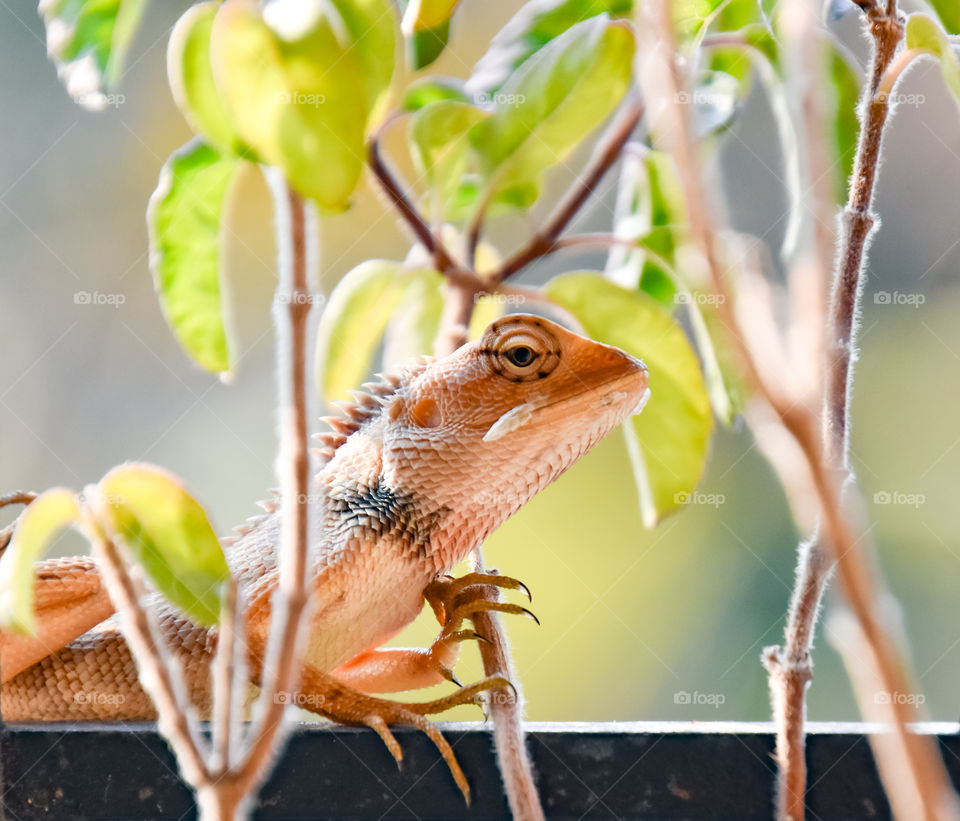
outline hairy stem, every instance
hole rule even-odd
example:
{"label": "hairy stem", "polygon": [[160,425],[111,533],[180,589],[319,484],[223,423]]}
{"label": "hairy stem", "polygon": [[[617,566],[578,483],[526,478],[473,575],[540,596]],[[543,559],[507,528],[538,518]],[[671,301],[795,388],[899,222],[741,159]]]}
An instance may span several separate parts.
{"label": "hairy stem", "polygon": [[237,673],[236,666],[238,638],[236,631],[237,587],[235,579],[231,578],[226,588],[217,637],[217,644],[213,670],[213,686],[212,757],[210,770],[220,777],[230,768],[232,746],[237,720],[235,699],[237,686]]}
{"label": "hairy stem", "polygon": [[307,273],[306,207],[302,198],[278,177],[273,181],[277,214],[280,280],[275,303],[278,345],[280,447],[278,469],[281,485],[281,522],[278,589],[272,602],[270,634],[261,680],[262,692],[247,754],[234,773],[240,792],[247,795],[266,775],[268,763],[279,745],[287,699],[276,697],[282,693],[289,693],[297,686],[300,674],[300,653],[307,626],[304,616],[308,603],[306,578],[309,554],[308,525],[309,481],[308,412],[306,377],[308,322],[312,302]]}
{"label": "hairy stem", "polygon": [[[822,512],[829,560],[835,561],[841,585],[873,658],[871,682],[874,695],[886,692],[891,705],[885,718],[893,723],[893,745],[873,745],[887,790],[898,817],[931,819],[939,817],[957,818],[959,810],[937,748],[926,739],[910,732],[907,723],[917,719],[913,706],[892,698],[890,694],[910,692],[909,677],[879,614],[877,591],[863,546],[867,534],[849,523],[842,499],[842,477],[817,418],[803,403],[795,402],[782,385],[770,385],[761,375],[754,352],[747,345],[739,320],[726,293],[724,270],[710,219],[688,112],[681,105],[666,106],[669,132],[687,203],[691,236],[704,259],[713,288],[721,297],[717,305],[750,379],[802,450]],[[848,333],[838,338],[851,341],[858,286],[859,265],[852,278],[843,274],[850,269],[847,253],[863,255],[867,234],[872,226],[868,213],[882,129],[871,103],[862,137],[873,165],[861,156],[854,173],[866,175],[869,185],[855,179],[851,198],[869,224],[860,236],[847,237],[842,247],[839,291],[842,299],[850,300],[848,313],[834,307],[831,334],[849,317]],[[664,97],[676,99],[685,86],[673,44],[673,23],[668,3],[659,0],[654,26],[661,40],[650,47],[660,56]],[[798,626],[797,641],[808,643],[819,600],[819,595],[804,612],[808,621]],[[822,577],[823,557],[815,555],[804,564],[816,577]],[[881,37],[885,48],[896,49],[889,32]],[[847,385],[844,381],[842,397],[847,399]],[[834,437],[838,428],[834,425],[828,429]],[[797,798],[802,809],[802,785]],[[805,688],[801,675],[795,680]],[[841,417],[846,424],[846,406]],[[860,693],[862,703],[868,694]]]}
{"label": "hairy stem", "polygon": [[[522,692],[512,667],[508,642],[499,617],[493,612],[480,612],[473,617],[477,632],[491,640],[479,645],[486,676],[503,676],[513,683],[513,692],[496,691],[486,694],[485,701],[493,722],[495,743],[512,817],[518,821],[545,821],[545,816],[535,784],[532,766],[528,753],[523,725],[523,711]],[[486,573],[481,545],[474,552],[473,567],[475,572]]]}
{"label": "hairy stem", "polygon": [[169,742],[174,751],[184,779],[196,789],[210,787],[212,779],[206,763],[204,745],[197,730],[195,717],[179,669],[164,648],[154,625],[140,601],[135,584],[115,543],[91,520],[86,524],[101,575],[111,600],[121,620],[123,636],[136,661],[140,682],[157,710],[159,731]]}

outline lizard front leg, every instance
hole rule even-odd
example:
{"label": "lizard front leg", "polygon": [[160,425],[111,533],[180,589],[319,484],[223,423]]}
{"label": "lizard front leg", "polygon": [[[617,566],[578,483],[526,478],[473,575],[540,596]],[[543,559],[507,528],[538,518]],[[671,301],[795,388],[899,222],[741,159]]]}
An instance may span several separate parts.
{"label": "lizard front leg", "polygon": [[433,610],[442,629],[438,637],[429,648],[373,648],[358,655],[336,669],[331,673],[342,683],[367,693],[385,693],[421,689],[448,681],[459,684],[452,671],[461,645],[465,640],[487,640],[472,629],[461,629],[464,620],[481,611],[490,610],[536,618],[530,611],[517,605],[500,602],[496,599],[496,588],[521,590],[530,598],[529,590],[518,580],[497,574],[471,573],[459,578],[440,577],[428,584],[423,596]]}

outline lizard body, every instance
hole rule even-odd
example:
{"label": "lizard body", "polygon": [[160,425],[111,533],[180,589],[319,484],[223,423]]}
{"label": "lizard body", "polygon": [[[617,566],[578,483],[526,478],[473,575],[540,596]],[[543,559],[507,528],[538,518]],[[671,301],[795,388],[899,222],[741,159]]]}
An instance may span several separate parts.
{"label": "lizard body", "polygon": [[[320,468],[313,481],[309,516],[316,542],[311,580],[310,626],[298,703],[335,720],[372,725],[399,756],[386,724],[406,721],[427,730],[447,757],[437,733],[421,716],[471,699],[484,683],[428,704],[404,705],[364,694],[416,689],[449,680],[460,641],[477,636],[459,624],[480,608],[520,613],[519,606],[491,602],[482,577],[449,582],[442,577],[497,527],[631,413],[639,411],[648,396],[646,367],[623,351],[586,339],[536,316],[512,315],[493,323],[479,340],[442,359],[423,361],[371,385],[329,423],[332,431],[321,435]],[[136,667],[111,614],[113,608],[89,557],[43,561],[36,572],[38,635],[29,638],[0,634],[1,701],[4,720],[146,719],[155,713],[138,682]],[[240,591],[251,682],[257,682],[269,632],[271,599],[276,586],[280,519],[273,503],[265,503],[268,512],[246,526],[226,554]],[[216,645],[216,632],[192,624],[156,594],[149,594],[163,640],[183,667],[190,697],[201,713],[209,711],[209,664]],[[379,648],[420,613],[426,596],[444,627],[436,643],[428,649]],[[451,754],[447,760],[463,790],[466,786]],[[502,576],[501,586],[523,587]]]}

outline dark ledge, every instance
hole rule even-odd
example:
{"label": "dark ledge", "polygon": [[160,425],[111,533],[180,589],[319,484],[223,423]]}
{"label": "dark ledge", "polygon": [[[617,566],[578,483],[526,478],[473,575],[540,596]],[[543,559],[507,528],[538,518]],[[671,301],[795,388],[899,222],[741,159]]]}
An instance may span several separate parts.
{"label": "dark ledge", "polygon": [[[531,723],[529,742],[549,819],[604,819],[764,821],[771,819],[774,782],[772,726],[758,723]],[[257,819],[508,819],[488,729],[476,725],[442,724],[472,785],[473,805],[467,808],[432,744],[418,731],[396,730],[406,758],[401,772],[372,731],[316,725],[301,725],[261,795]],[[151,725],[8,725],[0,730],[5,819],[178,819],[194,817],[192,798],[175,773],[174,759]],[[864,724],[812,724],[808,745],[810,818],[827,821],[891,818],[865,734],[878,729]],[[954,783],[960,783],[960,737],[955,724],[924,724],[918,731],[937,735]]]}

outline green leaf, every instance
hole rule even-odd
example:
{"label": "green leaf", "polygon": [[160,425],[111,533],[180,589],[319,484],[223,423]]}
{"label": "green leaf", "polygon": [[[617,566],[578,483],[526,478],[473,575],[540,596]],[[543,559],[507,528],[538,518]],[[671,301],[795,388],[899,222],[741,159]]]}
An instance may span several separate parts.
{"label": "green leaf", "polygon": [[167,59],[168,77],[173,95],[179,109],[194,131],[222,151],[255,159],[236,133],[213,77],[210,55],[210,35],[220,3],[210,1],[191,6],[180,18],[172,31],[168,46]]}
{"label": "green leaf", "polygon": [[575,25],[554,39],[517,69],[494,96],[491,116],[472,128],[471,139],[488,186],[493,192],[512,191],[528,205],[536,199],[542,174],[549,168],[567,157],[579,143],[605,119],[620,101],[629,86],[635,45],[633,33],[627,24],[600,16]]}
{"label": "green leaf", "polygon": [[75,102],[90,110],[101,110],[111,103],[105,92],[115,87],[121,75],[126,54],[141,19],[147,0],[42,0],[39,9],[46,24],[48,53],[57,66],[58,75]]}
{"label": "green leaf", "polygon": [[625,429],[639,487],[644,521],[649,526],[680,507],[695,488],[704,469],[713,424],[709,400],[698,360],[683,331],[664,308],[644,294],[617,286],[596,273],[580,272],[561,275],[546,284],[545,292],[549,299],[571,312],[590,335],[602,342],[614,345],[643,360],[649,369],[651,397],[643,413],[625,424]]}
{"label": "green leaf", "polygon": [[405,93],[402,104],[403,110],[413,112],[425,107],[431,103],[448,100],[467,103],[472,99],[466,92],[462,81],[456,78],[442,77],[426,77],[410,84]]}
{"label": "green leaf", "polygon": [[673,158],[664,152],[645,150],[641,156],[631,152],[624,157],[616,207],[615,232],[618,237],[637,241],[637,248],[614,247],[609,254],[606,270],[617,283],[638,287],[666,306],[673,307],[676,288],[671,271],[664,270],[664,265],[675,268],[675,251],[687,238],[686,206]]}
{"label": "green leaf", "polygon": [[321,317],[317,333],[317,364],[319,389],[327,402],[349,398],[348,390],[358,387],[368,373],[374,355],[388,324],[412,279],[437,277],[435,272],[419,269],[411,270],[404,267],[403,263],[385,260],[369,260],[348,272],[333,290]]}
{"label": "green leaf", "polygon": [[54,488],[39,495],[23,512],[18,521],[11,541],[0,559],[0,627],[20,634],[33,635],[37,628],[34,602],[35,564],[59,533],[79,520],[80,513],[75,494],[67,488]]}
{"label": "green leaf", "polygon": [[938,58],[945,83],[954,96],[960,101],[960,62],[952,49],[946,33],[934,19],[922,13],[915,13],[908,16],[906,30],[906,48],[928,52]]}
{"label": "green leaf", "polygon": [[682,45],[687,45],[694,41],[698,41],[703,35],[706,29],[724,5],[724,0],[672,0],[670,4],[673,12],[676,30]]}
{"label": "green leaf", "polygon": [[435,354],[434,346],[440,327],[444,303],[444,278],[438,273],[429,270],[422,275],[412,278],[404,288],[397,307],[390,319],[386,331],[383,358],[383,366],[385,370],[419,356]]}
{"label": "green leaf", "polygon": [[226,102],[232,122],[243,141],[252,147],[266,163],[280,167],[291,184],[327,212],[344,210],[362,172],[366,123],[389,81],[393,68],[393,19],[386,0],[335,0],[322,6],[318,17],[306,20],[286,3],[269,5],[264,13],[280,8],[269,17],[273,28],[264,21],[255,6],[240,2],[223,4],[216,16],[210,40],[214,79]]}
{"label": "green leaf", "polygon": [[828,119],[832,123],[833,141],[833,156],[834,186],[838,203],[846,202],[848,181],[852,173],[859,131],[859,122],[857,114],[858,101],[860,94],[860,81],[859,74],[842,51],[832,44],[828,46],[829,74],[831,85],[831,92],[828,96]]}
{"label": "green leaf", "polygon": [[477,123],[487,117],[487,113],[467,103],[447,100],[432,103],[414,113],[409,123],[408,138],[415,164],[431,189],[431,199],[442,203],[452,196],[460,182],[467,165],[467,154],[470,147],[468,132]]}
{"label": "green leaf", "polygon": [[136,562],[141,566],[157,589],[192,621],[207,626],[216,625],[219,620],[225,583],[230,579],[230,571],[222,549],[204,509],[172,474],[152,465],[131,463],[112,469],[98,484],[101,506],[98,512],[127,546]]}
{"label": "green leaf", "polygon": [[415,72],[428,66],[437,60],[448,44],[450,35],[450,20],[441,23],[436,27],[431,29],[412,32],[406,40],[409,64]]}
{"label": "green leaf", "polygon": [[960,34],[960,4],[955,0],[928,0],[929,4],[933,7],[939,18],[946,32],[951,35],[956,35]]}
{"label": "green leaf", "polygon": [[492,40],[489,49],[480,59],[468,84],[471,91],[483,98],[491,98],[516,68],[547,44],[576,24],[605,13],[613,17],[627,17],[633,12],[633,0],[547,0],[547,2],[529,2],[524,4]]}
{"label": "green leaf", "polygon": [[460,0],[410,0],[404,12],[402,23],[402,30],[406,36],[416,31],[424,31],[436,28],[449,20]]}
{"label": "green leaf", "polygon": [[227,372],[231,367],[227,328],[225,323],[220,281],[221,256],[220,239],[223,208],[239,161],[223,154],[195,138],[173,154],[162,169],[158,186],[151,197],[147,213],[151,269],[163,312],[177,339],[188,354],[202,367],[213,372]]}

